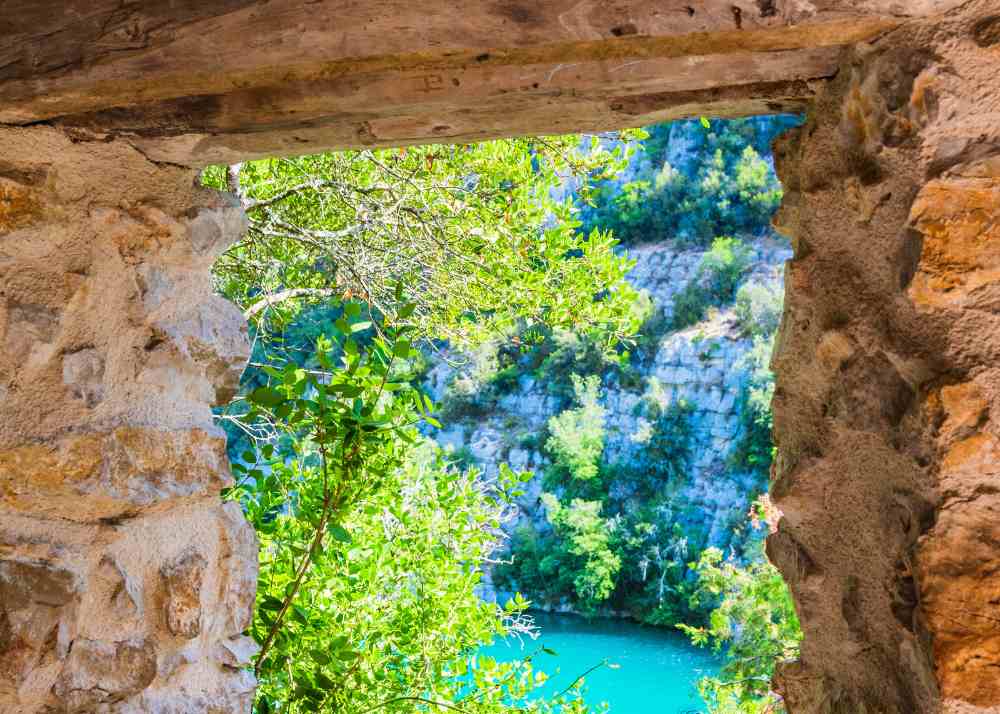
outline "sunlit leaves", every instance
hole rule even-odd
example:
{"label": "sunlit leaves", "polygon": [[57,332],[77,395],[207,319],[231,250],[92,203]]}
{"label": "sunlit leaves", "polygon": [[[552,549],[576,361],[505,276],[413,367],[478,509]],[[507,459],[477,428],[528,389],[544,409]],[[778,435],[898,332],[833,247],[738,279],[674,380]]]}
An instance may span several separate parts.
{"label": "sunlit leaves", "polygon": [[220,291],[246,310],[260,329],[279,329],[304,305],[329,302],[338,296],[358,298],[386,314],[410,299],[400,318],[414,321],[417,337],[446,338],[462,346],[480,341],[528,319],[555,327],[598,326],[621,338],[633,332],[627,309],[633,293],[623,279],[630,263],[614,253],[615,243],[607,233],[581,234],[576,210],[561,186],[565,183],[577,184],[577,195],[587,196],[591,181],[612,176],[626,164],[626,144],[599,141],[588,151],[576,136],[498,140],[469,146],[436,146],[327,154],[244,163],[239,174],[241,195],[252,223],[246,239],[231,248],[215,265]]}
{"label": "sunlit leaves", "polygon": [[746,565],[724,559],[719,549],[707,548],[697,563],[690,564],[698,579],[698,586],[693,598],[714,606],[705,627],[678,625],[697,646],[710,646],[724,654],[724,665],[719,676],[703,678],[698,688],[713,714],[762,714],[781,710],[775,696],[770,693],[770,679],[776,662],[796,658],[802,634],[788,587],[775,567],[762,554]]}

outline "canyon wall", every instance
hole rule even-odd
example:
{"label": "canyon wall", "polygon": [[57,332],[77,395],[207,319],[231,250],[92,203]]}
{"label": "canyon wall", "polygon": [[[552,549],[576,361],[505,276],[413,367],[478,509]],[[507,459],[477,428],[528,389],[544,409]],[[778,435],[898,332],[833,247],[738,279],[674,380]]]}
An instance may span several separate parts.
{"label": "canyon wall", "polygon": [[[657,563],[648,563],[652,546],[638,560],[622,562],[622,580],[631,573],[636,581],[656,580],[665,569],[681,578],[706,546],[741,555],[753,536],[747,515],[754,497],[766,490],[766,470],[750,468],[738,455],[747,430],[741,402],[745,398],[753,339],[745,334],[732,305],[714,306],[704,320],[682,330],[669,327],[675,298],[691,282],[699,279],[698,268],[708,249],[680,246],[666,237],[659,242],[628,248],[629,257],[637,261],[627,280],[648,295],[665,324],[650,338],[649,358],[630,360],[627,375],[609,365],[597,370],[582,360],[571,372],[600,377],[599,403],[604,410],[604,446],[600,461],[608,482],[603,515],[612,527],[626,532],[628,517],[657,502],[655,527],[665,535],[677,531],[684,544]],[[553,391],[555,376],[540,369],[532,370],[530,354],[517,363],[518,377],[485,404],[477,404],[474,412],[446,419],[444,430],[429,432],[440,444],[493,478],[502,464],[534,473],[517,502],[518,512],[504,528],[509,534],[524,526],[537,534],[551,531],[541,493],[554,490],[568,501],[560,486],[544,484],[551,459],[545,448],[549,420],[574,404],[565,396]],[[672,450],[689,452],[681,473],[654,479],[656,499],[638,486],[648,472],[650,441],[660,444],[658,413],[685,404],[683,433],[669,434]],[[447,410],[455,392],[486,394],[476,358],[458,364],[441,361],[428,374],[427,389]],[[766,284],[779,281],[783,263],[791,254],[784,240],[769,235],[743,237],[753,256],[742,281]],[[573,610],[572,593],[563,593],[566,599],[551,601],[524,582],[515,588],[540,608]],[[485,597],[503,602],[514,594],[488,572],[483,580]],[[629,605],[613,598],[603,605],[611,611],[625,611]],[[652,606],[647,609],[628,612],[638,620],[651,615]]]}
{"label": "canyon wall", "polygon": [[772,363],[778,378],[773,413],[779,457],[773,472],[772,495],[785,515],[768,551],[793,588],[805,635],[800,662],[783,667],[778,680],[793,713],[976,712],[1000,710],[1000,309],[1000,7],[994,2],[973,2],[934,21],[911,23],[870,46],[856,47],[812,107],[808,123],[779,140],[775,159],[787,193],[776,223],[792,237],[795,253],[786,273],[786,311]]}

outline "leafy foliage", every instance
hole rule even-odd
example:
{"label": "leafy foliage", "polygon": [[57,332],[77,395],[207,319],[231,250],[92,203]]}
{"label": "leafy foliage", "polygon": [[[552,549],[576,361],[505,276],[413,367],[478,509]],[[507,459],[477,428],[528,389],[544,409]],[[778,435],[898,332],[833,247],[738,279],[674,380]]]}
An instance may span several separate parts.
{"label": "leafy foliage", "polygon": [[491,345],[469,383],[463,408],[473,413],[496,396],[496,388],[479,400],[475,388],[492,383],[498,339],[520,329],[572,330],[608,347],[638,326],[630,308],[634,292],[623,279],[630,262],[614,253],[611,236],[597,231],[582,234],[571,203],[554,201],[552,189],[563,176],[577,175],[584,193],[590,181],[609,176],[624,164],[626,149],[580,153],[578,136],[387,151],[362,151],[262,161],[205,171],[205,183],[235,191],[250,216],[250,232],[218,261],[215,270],[220,291],[243,308],[255,335],[253,362],[244,378],[241,397],[219,414],[238,453],[239,484],[230,495],[240,500],[262,540],[261,583],[253,634],[262,647],[255,668],[260,680],[257,712],[367,711],[584,712],[579,687],[543,701],[531,697],[545,677],[527,661],[505,665],[471,654],[494,636],[531,630],[523,614],[527,602],[517,597],[503,608],[481,602],[474,592],[482,562],[495,546],[520,480],[508,471],[491,481],[420,444],[417,423],[437,424],[430,401],[413,385],[429,368],[425,354],[412,346],[448,340],[456,346]]}
{"label": "leafy foliage", "polygon": [[550,435],[545,447],[554,459],[554,467],[563,471],[574,479],[586,481],[598,476],[598,464],[604,448],[604,422],[606,410],[598,404],[599,377],[593,374],[584,379],[573,374],[573,381],[578,407],[566,410],[550,419],[548,425]]}
{"label": "leafy foliage", "polygon": [[383,312],[393,307],[395,285],[403,281],[416,308],[412,318],[418,334],[466,346],[505,332],[523,321],[579,330],[594,329],[622,338],[634,330],[628,310],[633,291],[622,279],[630,263],[613,252],[615,242],[606,231],[580,232],[576,208],[568,201],[556,202],[553,190],[565,176],[577,176],[584,196],[593,181],[611,176],[623,166],[629,149],[622,143],[608,150],[582,151],[578,136],[491,141],[468,146],[428,146],[395,150],[367,150],[255,161],[231,169],[213,168],[205,174],[206,183],[237,190],[251,220],[248,234],[221,257],[215,269],[220,291],[243,308],[248,318],[259,328],[280,326],[296,315],[303,304],[328,301],[333,296],[358,297]]}
{"label": "leafy foliage", "polygon": [[784,290],[779,280],[762,281],[750,280],[743,284],[736,293],[735,312],[744,336],[768,338],[776,332],[783,310]]}
{"label": "leafy foliage", "polygon": [[640,459],[632,467],[642,474],[643,478],[640,482],[645,490],[643,495],[652,496],[657,488],[665,484],[683,479],[690,464],[692,454],[690,444],[692,435],[691,418],[694,407],[684,399],[672,402],[665,406],[655,403],[649,408],[647,416],[652,419],[648,432],[643,435],[644,448]]}
{"label": "leafy foliage", "polygon": [[[731,120],[694,120],[651,126],[642,147],[648,160],[644,168],[628,181],[606,180],[600,183],[582,212],[586,225],[610,230],[626,244],[672,239],[696,245],[706,245],[716,235],[757,232],[766,224],[781,198],[781,189],[769,160],[770,144],[776,135],[801,121],[796,117],[784,116]],[[675,149],[673,157],[668,155],[671,148]]]}
{"label": "leafy foliage", "polygon": [[[261,540],[260,586],[252,634],[262,646],[255,667],[260,682],[256,712],[313,712],[426,711],[428,706],[486,713],[506,711],[513,700],[528,712],[585,711],[576,691],[548,701],[528,701],[531,691],[545,679],[526,662],[504,664],[483,660],[470,667],[470,652],[493,637],[528,628],[522,615],[528,603],[519,598],[502,607],[481,601],[473,591],[481,576],[477,566],[496,546],[496,529],[524,477],[504,469],[497,480],[485,480],[474,471],[455,469],[429,444],[420,444],[415,425],[420,418],[434,423],[428,399],[411,384],[394,380],[393,365],[411,356],[412,304],[407,304],[391,319],[378,318],[358,303],[348,303],[330,338],[319,338],[315,349],[320,370],[263,367],[269,381],[246,394],[244,422],[275,430],[274,439],[233,466],[241,478],[229,495],[241,501]],[[371,328],[378,334],[365,345],[354,336]]]}
{"label": "leafy foliage", "polygon": [[615,577],[621,565],[620,558],[611,550],[608,523],[601,516],[601,502],[573,499],[568,506],[563,506],[553,494],[543,494],[548,520],[560,537],[560,548],[550,556],[555,561],[568,561],[569,571],[573,573],[573,586],[576,596],[576,601],[584,614],[593,613],[599,605],[609,597],[614,588]]}
{"label": "leafy foliage", "polygon": [[679,625],[695,645],[710,646],[724,655],[725,663],[719,677],[702,678],[698,688],[713,714],[761,714],[778,711],[778,700],[770,691],[770,681],[776,661],[796,658],[802,635],[789,591],[780,574],[760,552],[747,566],[724,560],[721,551],[710,547],[703,552],[698,562],[690,564],[698,579],[697,591],[691,596],[696,600],[715,604],[705,627]]}
{"label": "leafy foliage", "polygon": [[[581,406],[564,412],[550,421],[549,449],[555,462],[546,473],[545,486],[558,492],[543,495],[552,530],[540,533],[522,527],[514,531],[510,547],[510,558],[494,570],[495,581],[503,587],[522,590],[550,604],[569,602],[583,614],[593,614],[606,605],[628,610],[647,623],[665,625],[700,617],[688,608],[685,566],[691,544],[678,525],[670,526],[674,490],[683,482],[690,455],[690,404],[649,405],[650,422],[642,458],[627,465],[598,462],[604,444],[603,409],[597,406],[597,380],[593,375],[585,381],[577,377]],[[633,489],[631,498],[623,500],[610,497],[610,484]]]}
{"label": "leafy foliage", "polygon": [[741,240],[729,237],[719,237],[714,240],[710,249],[703,257],[695,276],[687,286],[675,295],[673,309],[672,325],[674,329],[682,329],[700,322],[705,316],[708,306],[726,304],[732,300],[739,282],[750,265],[751,259],[751,251]]}
{"label": "leafy foliage", "polygon": [[774,377],[769,367],[770,358],[774,344],[774,333],[766,337],[760,335],[754,338],[753,346],[743,359],[742,366],[747,372],[747,378],[741,400],[741,420],[743,424],[743,436],[734,453],[734,462],[740,465],[744,464],[765,474],[769,471],[773,458],[774,449],[772,437],[773,420],[771,404],[775,388]]}

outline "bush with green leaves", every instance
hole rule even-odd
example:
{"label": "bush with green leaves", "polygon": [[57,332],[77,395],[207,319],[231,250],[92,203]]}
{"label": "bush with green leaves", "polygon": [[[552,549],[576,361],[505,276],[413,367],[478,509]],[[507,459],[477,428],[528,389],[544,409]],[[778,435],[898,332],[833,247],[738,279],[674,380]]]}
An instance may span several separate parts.
{"label": "bush with green leaves", "polygon": [[692,455],[691,442],[693,431],[691,420],[694,410],[693,405],[681,399],[670,403],[664,407],[655,402],[647,411],[649,429],[642,440],[643,447],[632,467],[641,475],[637,482],[649,494],[660,492],[667,484],[681,482],[686,478]]}
{"label": "bush with green leaves", "polygon": [[741,437],[731,458],[737,468],[749,468],[764,477],[769,473],[774,453],[772,434],[773,422],[771,404],[775,389],[774,376],[769,366],[783,304],[783,287],[776,281],[765,283],[748,283],[741,288],[737,298],[737,315],[745,333],[753,337],[752,348],[742,357],[738,367],[747,373],[739,402],[742,427]]}
{"label": "bush with green leaves", "polygon": [[767,337],[755,336],[751,350],[744,355],[740,366],[748,372],[740,400],[741,420],[743,427],[742,436],[732,457],[734,464],[738,467],[747,467],[763,475],[768,473],[773,459],[774,447],[772,438],[773,418],[771,406],[775,388],[774,376],[769,367],[770,359],[774,344],[774,334]]}
{"label": "bush with green leaves", "polygon": [[306,305],[328,302],[337,297],[362,299],[379,311],[392,310],[396,284],[406,284],[407,299],[417,305],[413,319],[419,335],[466,347],[508,332],[526,320],[568,330],[596,324],[609,334],[625,337],[636,328],[629,311],[634,292],[624,279],[631,263],[615,253],[615,241],[606,231],[581,231],[578,210],[570,200],[556,201],[553,189],[564,180],[576,180],[581,195],[588,195],[594,182],[614,175],[627,164],[628,143],[585,150],[577,136],[510,139],[467,145],[444,145],[342,152],[255,161],[232,167],[211,167],[202,175],[205,184],[237,193],[251,221],[248,233],[215,263],[219,291],[242,308],[257,330],[270,330],[288,323]]}
{"label": "bush with green leaves", "polygon": [[721,550],[710,548],[702,552],[700,559],[690,565],[697,577],[697,588],[691,599],[700,604],[711,604],[712,610],[705,626],[679,625],[695,645],[711,647],[724,657],[724,665],[719,675],[701,679],[698,687],[712,714],[763,714],[783,711],[778,698],[769,690],[775,662],[797,658],[802,634],[788,587],[775,567],[770,564],[761,551],[747,564],[724,559]]}
{"label": "bush with green leaves", "polygon": [[572,378],[577,406],[550,418],[548,424],[549,438],[546,443],[546,449],[553,459],[553,467],[574,480],[589,481],[599,474],[598,464],[604,449],[606,411],[599,403],[598,391],[601,379],[595,374],[582,378],[574,374]]}
{"label": "bush with green leaves", "polygon": [[641,622],[653,625],[671,627],[681,622],[690,622],[700,619],[701,613],[691,612],[689,598],[694,584],[687,576],[686,562],[690,555],[691,544],[679,524],[670,522],[660,502],[638,507],[617,517],[617,525],[613,532],[612,546],[622,563],[612,600],[613,607],[631,612]]}
{"label": "bush with green leaves", "polygon": [[775,279],[764,281],[750,280],[741,285],[736,294],[735,312],[743,336],[768,338],[777,330],[783,311],[784,290],[780,280]]}
{"label": "bush with green leaves", "polygon": [[565,506],[553,494],[543,494],[543,501],[548,519],[558,537],[557,551],[551,556],[566,563],[568,572],[572,573],[576,604],[584,614],[593,614],[602,603],[606,601],[614,589],[616,576],[621,566],[620,558],[611,548],[611,533],[610,522],[601,516],[602,502],[573,499]]}
{"label": "bush with green leaves", "polygon": [[[796,116],[780,115],[745,119],[692,120],[648,127],[646,137],[638,142],[648,158],[647,168],[625,183],[615,180],[602,181],[588,199],[583,201],[583,217],[586,225],[610,230],[625,244],[671,240],[694,245],[706,245],[715,235],[756,233],[765,227],[781,200],[781,188],[769,159],[770,144],[777,135],[802,121]],[[668,162],[671,146],[684,149],[674,155],[675,166]]]}
{"label": "bush with green leaves", "polygon": [[735,295],[737,286],[749,268],[752,260],[752,250],[740,239],[729,237],[718,237],[713,241],[710,249],[703,255],[694,278],[685,287],[674,296],[672,318],[672,328],[682,329],[695,324],[703,320],[709,307],[723,305],[732,301]]}
{"label": "bush with green leaves", "polygon": [[[606,336],[561,330],[554,330],[534,347],[545,355],[536,371],[537,378],[546,385],[546,389],[551,393],[562,398],[571,399],[575,394],[574,375],[584,374],[593,375],[619,369],[628,357],[614,349],[614,345],[607,341]],[[639,319],[635,321],[638,330]]]}
{"label": "bush with green leaves", "polygon": [[[436,424],[429,400],[414,384],[394,378],[396,361],[412,358],[412,304],[406,304],[390,319],[372,313],[368,307],[349,302],[328,336],[319,338],[315,347],[317,369],[304,369],[289,361],[283,368],[262,367],[268,383],[256,387],[232,407],[246,427],[271,438],[232,466],[239,479],[226,496],[240,501],[261,542],[258,605],[250,633],[262,645],[254,666],[259,683],[255,712],[420,712],[432,707],[487,714],[507,712],[512,705],[529,712],[586,711],[577,691],[551,700],[530,699],[539,681],[528,662],[504,664],[469,657],[478,646],[494,637],[525,631],[525,601],[518,598],[502,606],[480,600],[474,591],[481,575],[477,566],[497,547],[496,528],[529,474],[517,475],[503,467],[495,480],[453,466],[437,448],[422,442],[414,426],[421,420]],[[377,335],[366,342],[355,338],[370,331]]]}
{"label": "bush with green leaves", "polygon": [[565,599],[572,599],[574,595],[572,556],[552,530],[538,531],[531,525],[523,524],[516,527],[511,534],[508,553],[494,567],[492,574],[494,584],[503,591],[517,591],[528,595],[536,605],[557,605]]}

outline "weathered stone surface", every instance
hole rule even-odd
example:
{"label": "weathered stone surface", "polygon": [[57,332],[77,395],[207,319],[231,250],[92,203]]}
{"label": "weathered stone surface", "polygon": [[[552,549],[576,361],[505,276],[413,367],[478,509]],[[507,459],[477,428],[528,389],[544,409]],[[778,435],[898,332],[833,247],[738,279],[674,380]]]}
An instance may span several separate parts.
{"label": "weathered stone surface", "polygon": [[230,397],[248,355],[245,324],[238,310],[213,294],[209,271],[212,261],[242,232],[246,219],[235,200],[197,187],[193,171],[155,165],[124,143],[75,143],[50,127],[0,131],[0,183],[9,188],[0,200],[0,711],[7,712],[248,711],[254,676],[242,668],[247,650],[237,641],[249,620],[256,580],[256,541],[237,504],[222,505],[218,492],[231,482],[223,433],[213,423],[210,406]]}
{"label": "weathered stone surface", "polygon": [[33,603],[56,607],[66,605],[72,598],[75,588],[73,573],[46,563],[21,562],[14,560],[2,560],[0,564],[0,606],[9,611],[21,609]]}
{"label": "weathered stone surface", "polygon": [[77,639],[74,643],[61,674],[52,690],[62,710],[66,712],[92,712],[99,705],[122,700],[141,691],[151,683],[156,675],[156,654],[149,642],[109,642],[85,639]]}
{"label": "weathered stone surface", "polygon": [[171,633],[189,639],[196,637],[201,631],[202,608],[201,603],[201,592],[206,564],[204,559],[197,551],[191,550],[184,553],[177,559],[163,566],[160,571],[165,591],[165,611],[167,626]]}
{"label": "weathered stone surface", "polygon": [[35,444],[0,452],[0,502],[12,509],[45,513],[75,520],[121,517],[169,498],[214,494],[231,483],[223,437],[200,430],[166,431],[147,428],[119,427],[108,432],[65,436],[46,444]]}
{"label": "weathered stone surface", "polygon": [[980,39],[984,20],[997,12],[994,2],[972,1],[932,22],[915,21],[854,52],[819,96],[806,126],[778,142],[777,163],[787,194],[776,222],[792,236],[796,254],[788,267],[786,311],[776,353],[775,431],[779,449],[771,491],[785,516],[768,549],[792,587],[805,632],[801,661],[781,668],[776,679],[791,712],[1000,712],[1000,579],[998,412],[1000,385],[995,365],[1000,354],[1000,256],[996,229],[1000,206],[1000,95],[996,91],[1000,56]]}

